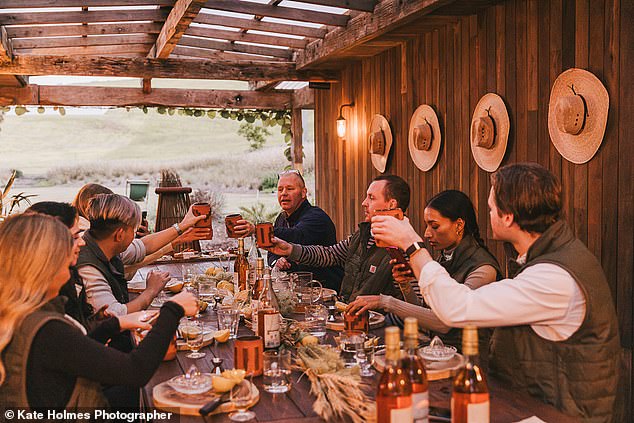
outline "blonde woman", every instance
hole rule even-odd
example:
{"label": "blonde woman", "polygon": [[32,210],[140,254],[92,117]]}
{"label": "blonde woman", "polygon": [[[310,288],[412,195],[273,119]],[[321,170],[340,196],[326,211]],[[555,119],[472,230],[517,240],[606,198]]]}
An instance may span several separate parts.
{"label": "blonde woman", "polygon": [[140,387],[147,383],[162,360],[180,319],[184,314],[193,315],[197,310],[197,301],[190,294],[179,294],[163,306],[154,327],[136,349],[127,354],[105,346],[105,342],[122,330],[149,327],[146,323],[140,322],[140,313],[108,319],[87,336],[82,326],[64,313],[63,302],[59,302],[58,292],[70,277],[68,268],[73,260],[73,241],[69,230],[55,218],[39,214],[24,214],[8,218],[0,227],[0,408],[57,409],[78,410],[84,408],[102,407],[107,405],[101,390],[101,384],[114,384]]}

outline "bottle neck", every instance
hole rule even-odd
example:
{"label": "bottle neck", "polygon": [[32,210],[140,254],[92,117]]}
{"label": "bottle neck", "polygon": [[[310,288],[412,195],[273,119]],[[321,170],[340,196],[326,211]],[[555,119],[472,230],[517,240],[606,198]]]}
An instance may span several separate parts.
{"label": "bottle neck", "polygon": [[406,335],[404,345],[406,350],[409,355],[416,355],[416,351],[418,347],[418,339],[417,335],[412,336],[410,335]]}

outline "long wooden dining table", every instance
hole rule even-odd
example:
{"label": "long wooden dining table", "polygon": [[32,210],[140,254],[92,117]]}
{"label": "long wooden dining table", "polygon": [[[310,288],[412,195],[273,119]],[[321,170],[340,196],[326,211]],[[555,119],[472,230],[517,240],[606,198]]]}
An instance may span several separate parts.
{"label": "long wooden dining table", "polygon": [[[255,421],[262,422],[288,423],[301,421],[303,423],[324,422],[313,410],[314,396],[310,394],[310,382],[298,372],[292,372],[292,387],[289,392],[281,394],[271,394],[264,391],[262,384],[262,376],[253,378],[253,382],[260,390],[260,398],[256,405],[250,409],[256,413]],[[554,422],[561,423],[574,422],[578,420],[565,415],[554,408],[534,398],[510,389],[494,378],[489,378],[487,382],[490,390],[491,403],[490,422],[495,423],[517,422],[535,415],[544,422]],[[163,362],[148,384],[142,389],[141,396],[142,406],[146,411],[155,410],[152,395],[154,386],[176,376],[184,374],[194,363],[201,372],[212,372],[211,357],[223,358],[222,368],[233,369],[233,340],[223,343],[214,343],[201,349],[207,355],[199,359],[186,358],[188,351],[179,351],[175,360]],[[451,396],[451,380],[446,379],[429,382],[430,406],[449,409]],[[230,422],[229,417],[225,414],[206,416],[196,416],[176,415],[167,421],[192,422]],[[168,271],[177,278],[182,269],[182,264],[161,264],[146,267],[140,270],[140,276],[145,275],[149,270],[158,268],[163,271]],[[199,317],[209,329],[217,330],[217,316],[211,304],[208,310]],[[380,375],[377,371],[374,377],[364,378],[368,386],[368,392],[373,399]],[[217,264],[203,262],[192,264],[196,270],[200,271]],[[242,324],[239,328],[238,335],[252,335],[252,331]],[[383,337],[384,328],[379,328],[372,331],[375,336]],[[329,330],[325,340],[333,342],[335,333]]]}

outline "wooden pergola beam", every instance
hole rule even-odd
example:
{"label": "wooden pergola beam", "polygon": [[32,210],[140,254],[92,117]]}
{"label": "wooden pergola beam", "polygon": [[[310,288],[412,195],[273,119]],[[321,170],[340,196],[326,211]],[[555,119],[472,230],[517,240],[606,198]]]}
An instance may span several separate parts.
{"label": "wooden pergola beam", "polygon": [[208,0],[205,6],[207,8],[238,13],[250,14],[258,16],[272,17],[307,22],[318,23],[333,26],[345,26],[348,21],[349,16],[293,8],[268,5],[255,3],[230,0]]}
{"label": "wooden pergola beam", "polygon": [[148,50],[152,47],[152,43],[144,44],[130,44],[108,45],[93,45],[69,47],[54,47],[26,49],[16,49],[15,52],[18,57],[39,56],[64,57],[73,55],[86,56],[114,55],[135,53],[137,56],[146,54]]}
{"label": "wooden pergola beam", "polygon": [[424,0],[414,1],[392,0],[383,0],[375,8],[373,13],[363,13],[351,19],[345,28],[336,28],[328,33],[323,40],[317,40],[309,44],[303,51],[298,54],[297,60],[298,68],[304,68],[324,62],[333,54],[340,53],[369,41],[399,26],[412,21],[454,1],[455,0]]}
{"label": "wooden pergola beam", "polygon": [[114,22],[137,21],[165,21],[169,13],[167,10],[159,9],[143,9],[141,10],[103,10],[95,11],[51,12],[13,13],[0,13],[0,25],[29,25],[52,24],[89,23],[98,22]]}
{"label": "wooden pergola beam", "polygon": [[291,106],[291,95],[287,93],[267,93],[233,90],[166,89],[153,88],[149,93],[144,93],[141,88],[105,87],[77,86],[47,86],[29,85],[23,88],[0,88],[0,105],[85,106],[109,107],[134,106],[142,105],[153,106],[177,107],[214,108],[243,109],[283,109]]}
{"label": "wooden pergola beam", "polygon": [[292,93],[292,108],[309,109],[315,109],[314,90],[308,87],[305,87],[298,90],[294,90]]}
{"label": "wooden pergola beam", "polygon": [[202,11],[193,22],[198,23],[250,30],[256,30],[268,32],[313,38],[323,38],[327,32],[327,28],[314,28],[278,23],[257,21],[253,19],[247,19],[216,15],[207,13]]}
{"label": "wooden pergola beam", "polygon": [[339,76],[338,72],[329,70],[318,70],[298,71],[294,63],[288,62],[221,61],[174,59],[154,59],[138,57],[127,58],[100,56],[16,56],[13,61],[6,63],[0,63],[0,74],[29,75],[71,75],[150,78],[214,79],[243,80],[291,80],[337,82]]}
{"label": "wooden pergola beam", "polygon": [[15,26],[11,27],[7,27],[7,32],[10,38],[14,39],[23,38],[62,37],[82,36],[115,34],[119,35],[134,34],[157,34],[161,31],[162,23],[117,23],[115,24],[62,25],[48,26],[25,26],[21,27]]}
{"label": "wooden pergola beam", "polygon": [[259,91],[269,91],[273,89],[276,85],[280,83],[280,80],[274,80],[272,81],[253,81],[249,82],[249,88],[250,90]]}
{"label": "wooden pergola beam", "polygon": [[256,62],[264,62],[268,63],[273,62],[288,62],[288,61],[280,58],[264,57],[265,56],[254,55],[243,53],[225,52],[216,50],[204,49],[193,47],[177,46],[172,53],[171,58],[192,58],[211,59],[225,61],[239,61],[250,60]]}
{"label": "wooden pergola beam", "polygon": [[185,34],[186,35],[232,41],[237,41],[271,45],[282,46],[293,48],[304,48],[307,44],[307,39],[301,39],[255,34],[253,34],[237,31],[233,31],[207,28],[206,27],[189,27]]}
{"label": "wooden pergola beam", "polygon": [[148,52],[148,57],[153,58],[167,58],[179,42],[181,38],[204,4],[206,0],[177,0],[165,22],[162,29],[157,38],[155,46]]}
{"label": "wooden pergola beam", "polygon": [[172,6],[175,0],[30,0],[26,1],[22,0],[2,0],[1,4],[2,8],[41,8],[64,7],[104,7],[127,6],[148,6],[152,5],[163,6]]}
{"label": "wooden pergola beam", "polygon": [[13,58],[13,51],[12,42],[8,36],[7,32],[4,26],[0,26],[0,62],[10,62]]}
{"label": "wooden pergola beam", "polygon": [[276,48],[233,43],[225,41],[219,41],[202,38],[197,38],[185,36],[181,39],[180,46],[185,46],[224,51],[229,51],[268,56],[290,59],[292,58],[292,51],[287,49],[280,49]]}
{"label": "wooden pergola beam", "polygon": [[152,34],[132,34],[130,35],[111,35],[97,36],[75,37],[43,38],[44,39],[34,38],[30,38],[16,39],[12,40],[14,49],[32,49],[56,47],[71,47],[86,46],[109,45],[138,44],[150,44],[156,42],[156,36]]}
{"label": "wooden pergola beam", "polygon": [[376,0],[300,0],[304,3],[314,4],[319,5],[336,7],[359,11],[368,12],[372,12],[377,2]]}

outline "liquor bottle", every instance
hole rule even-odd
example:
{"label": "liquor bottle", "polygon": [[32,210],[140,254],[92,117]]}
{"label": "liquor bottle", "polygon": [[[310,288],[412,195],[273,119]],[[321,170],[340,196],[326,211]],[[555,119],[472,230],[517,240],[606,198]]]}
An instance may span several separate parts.
{"label": "liquor bottle", "polygon": [[412,387],[412,396],[413,418],[415,423],[428,423],[429,405],[428,382],[423,360],[417,355],[418,339],[418,323],[416,318],[409,317],[404,320],[404,340],[406,351],[406,355],[403,360],[405,369],[408,374]]}
{"label": "liquor bottle", "polygon": [[251,239],[251,246],[249,250],[248,257],[249,268],[252,270],[256,268],[257,262],[257,258],[261,258],[261,254],[257,246],[255,239],[255,238],[252,234]]}
{"label": "liquor bottle", "polygon": [[376,399],[377,407],[377,423],[408,423],[413,422],[412,397],[412,387],[406,369],[403,368],[403,361],[400,356],[400,333],[397,327],[392,326],[385,329],[386,355],[386,364],[379,383]]}
{"label": "liquor bottle", "polygon": [[257,334],[264,340],[264,349],[271,349],[280,347],[280,322],[281,318],[279,306],[277,299],[272,287],[270,273],[266,272],[263,278],[263,289],[259,298],[259,302]]}
{"label": "liquor bottle", "polygon": [[244,246],[244,238],[238,238],[238,252],[236,258],[234,262],[234,285],[238,291],[242,291],[247,289],[249,267],[247,259],[245,255]]}
{"label": "liquor bottle", "polygon": [[258,322],[259,300],[263,287],[264,263],[264,259],[260,257],[256,261],[256,265],[254,277],[254,281],[250,295],[251,299],[252,319],[252,328],[253,332],[257,333],[258,327]]}
{"label": "liquor bottle", "polygon": [[452,422],[459,423],[467,423],[471,422],[484,423],[488,423],[490,408],[488,388],[482,371],[476,363],[478,355],[478,339],[477,328],[474,326],[466,326],[463,331],[462,343],[463,342],[462,352],[466,358],[466,362],[464,366],[454,378],[451,405]]}

